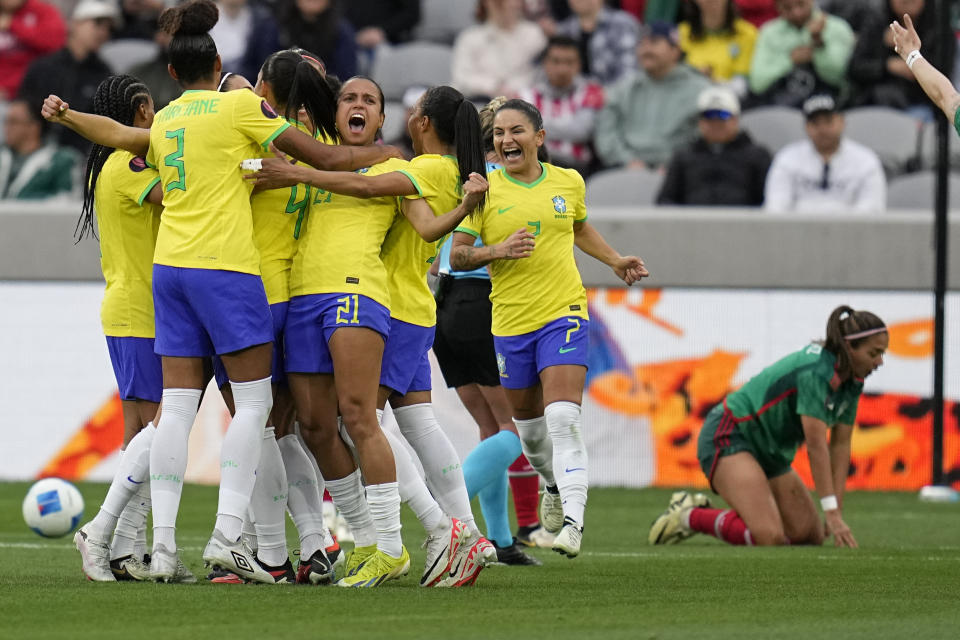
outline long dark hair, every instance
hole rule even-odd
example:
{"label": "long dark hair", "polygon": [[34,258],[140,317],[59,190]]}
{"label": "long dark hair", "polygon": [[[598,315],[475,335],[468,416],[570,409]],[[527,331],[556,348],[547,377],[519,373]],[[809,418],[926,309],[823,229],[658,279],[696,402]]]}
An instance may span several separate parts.
{"label": "long dark hair", "polygon": [[[135,77],[128,75],[115,75],[107,78],[98,85],[93,100],[93,113],[109,117],[123,125],[132,126],[138,109],[141,105],[146,104],[151,97],[149,88]],[[78,242],[86,235],[96,236],[94,221],[94,199],[97,180],[107,159],[115,149],[96,144],[90,150],[85,167],[82,211],[75,230],[75,236]]]}
{"label": "long dark hair", "polygon": [[[507,109],[511,109],[519,111],[524,114],[536,132],[544,128],[542,115],[538,108],[531,103],[521,99],[516,98],[507,100],[496,109],[496,113]],[[538,148],[537,157],[540,162],[550,162],[550,156],[545,143]],[[492,144],[492,121],[491,123],[491,146]]]}
{"label": "long dark hair", "polygon": [[[684,4],[683,12],[685,19],[690,24],[690,32],[692,40],[702,40],[706,35],[706,30],[703,23],[702,13],[699,7],[694,0],[687,0]],[[727,0],[727,4],[722,31],[725,33],[733,33],[734,29],[734,24],[739,15],[734,0]]]}
{"label": "long dark hair", "polygon": [[[486,165],[480,121],[476,107],[457,90],[449,86],[434,86],[424,94],[420,104],[421,114],[428,117],[439,139],[446,144],[455,146],[460,175],[461,183],[468,181],[471,173],[476,173],[486,177]],[[486,193],[479,203],[480,210],[485,205]]]}
{"label": "long dark hair", "polygon": [[305,109],[312,122],[314,136],[319,129],[330,141],[339,141],[336,125],[337,99],[330,86],[312,64],[305,58],[304,54],[294,50],[283,50],[270,55],[261,67],[262,81],[269,82],[286,119],[296,119],[301,106]]}
{"label": "long dark hair", "polygon": [[208,32],[217,23],[219,16],[218,7],[210,0],[189,0],[184,4],[166,9],[160,16],[158,25],[161,30],[173,37],[167,49],[169,63],[177,73],[178,82],[183,86],[213,76],[215,62],[218,54],[214,41]]}
{"label": "long dark hair", "polygon": [[847,338],[865,331],[885,329],[886,325],[880,318],[871,312],[862,310],[858,311],[846,305],[841,305],[832,311],[828,319],[826,327],[826,338],[821,345],[837,357],[837,371],[843,379],[848,377],[852,371],[852,365],[846,345],[852,348],[859,346],[868,336],[851,339]]}

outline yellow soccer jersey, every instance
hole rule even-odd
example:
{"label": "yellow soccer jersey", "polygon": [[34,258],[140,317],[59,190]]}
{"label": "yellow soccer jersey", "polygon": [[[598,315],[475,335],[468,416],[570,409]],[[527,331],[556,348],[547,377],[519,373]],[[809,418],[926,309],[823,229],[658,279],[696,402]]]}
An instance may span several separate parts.
{"label": "yellow soccer jersey", "polygon": [[164,208],[154,261],[167,266],[225,270],[259,274],[260,257],[254,244],[250,199],[252,185],[243,179],[238,166],[243,159],[254,157],[289,126],[265,101],[249,91],[218,92],[212,91],[187,91],[157,114],[151,129],[147,163],[159,169],[164,191]]}
{"label": "yellow soccer jersey", "polygon": [[108,157],[98,177],[95,189],[95,210],[100,238],[101,264],[106,286],[101,312],[102,327],[106,336],[153,338],[154,334],[154,310],[151,284],[152,280],[153,256],[161,215],[161,208],[144,201],[150,191],[160,180],[157,171],[148,167],[144,159],[122,150],[115,150]]}
{"label": "yellow soccer jersey", "polygon": [[[384,241],[381,255],[388,274],[391,297],[391,316],[404,322],[427,327],[434,326],[436,321],[436,306],[434,298],[427,285],[426,275],[437,254],[439,242],[429,243],[423,240],[400,211]],[[436,216],[441,215],[455,208],[463,197],[457,161],[454,157],[430,154],[416,157],[410,162],[408,167],[399,171],[409,177],[417,189],[418,195],[406,197],[410,199],[424,198]]]}
{"label": "yellow soccer jersey", "polygon": [[[289,279],[297,243],[304,225],[311,201],[312,191],[310,185],[298,184],[288,188],[267,190],[254,193],[251,199],[254,241],[260,255],[260,271],[269,304],[288,301],[290,297]],[[296,121],[289,123],[305,133],[311,135],[306,126]],[[260,152],[256,157],[272,157],[272,152]]]}
{"label": "yellow soccer jersey", "polygon": [[493,305],[492,332],[498,336],[518,335],[534,331],[559,318],[569,316],[588,318],[586,294],[573,254],[574,238],[573,223],[586,220],[584,180],[576,171],[542,163],[543,171],[540,178],[529,184],[514,180],[501,168],[488,176],[490,187],[483,213],[466,218],[457,229],[479,238],[488,246],[502,242],[517,230],[527,228],[535,237],[536,245],[531,257],[517,260],[495,260],[490,265],[492,288],[490,298]]}
{"label": "yellow soccer jersey", "polygon": [[692,40],[689,22],[681,23],[678,28],[680,47],[686,54],[686,62],[695,68],[704,71],[709,70],[710,77],[715,81],[726,82],[737,76],[748,76],[758,32],[752,24],[738,17],[733,23],[733,33],[727,34],[708,33],[700,40]]}
{"label": "yellow soccer jersey", "polygon": [[[352,293],[366,296],[389,308],[390,302],[386,270],[380,255],[381,247],[397,212],[397,197],[358,198],[311,188],[312,200],[305,230],[301,228],[301,234],[290,277],[290,297],[313,294]],[[408,162],[397,159],[390,160],[359,171],[363,174],[373,176],[405,168]]]}

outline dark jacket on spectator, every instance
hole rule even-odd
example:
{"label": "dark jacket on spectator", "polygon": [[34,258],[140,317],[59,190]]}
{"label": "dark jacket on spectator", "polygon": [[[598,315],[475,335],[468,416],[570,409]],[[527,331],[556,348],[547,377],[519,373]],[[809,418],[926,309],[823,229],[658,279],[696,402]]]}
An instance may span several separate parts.
{"label": "dark jacket on spectator", "polygon": [[357,31],[370,27],[378,27],[384,31],[390,43],[395,44],[405,42],[411,39],[412,31],[420,20],[420,0],[351,0],[346,6],[346,17]]}
{"label": "dark jacket on spectator", "polygon": [[[891,57],[900,57],[884,42],[884,36],[892,20],[902,20],[902,16],[894,16],[888,7],[884,12],[876,12],[864,26],[859,36],[848,70],[848,75],[853,85],[851,104],[855,106],[868,105],[878,105],[901,109],[911,105],[927,104],[928,100],[917,82],[890,73],[887,69],[887,60]],[[948,77],[952,75],[954,55],[956,48],[956,39],[952,37],[945,42],[939,37],[939,28],[936,22],[933,2],[927,2],[924,10],[914,22],[919,36],[923,44],[923,54],[926,60],[945,73]],[[949,66],[945,69],[939,64],[945,48],[949,58]]]}
{"label": "dark jacket on spectator", "polygon": [[678,151],[672,159],[657,199],[657,205],[738,206],[760,206],[763,202],[764,187],[767,172],[771,163],[771,155],[766,149],[755,144],[746,132],[741,132],[734,140],[724,145],[709,145],[700,137],[688,148]]}
{"label": "dark jacket on spectator", "polygon": [[355,31],[349,22],[343,18],[339,3],[331,3],[330,8],[315,18],[308,20],[298,9],[295,0],[281,0],[277,5],[277,19],[279,30],[281,47],[299,47],[320,56],[328,72],[344,80],[356,75],[357,65],[357,49],[355,41]]}
{"label": "dark jacket on spectator", "polygon": [[[18,96],[39,106],[49,94],[55,94],[69,103],[70,107],[79,111],[91,112],[93,107],[93,97],[100,82],[113,73],[96,52],[92,53],[83,60],[79,61],[75,59],[69,49],[64,48],[54,53],[38,59],[31,64],[26,73],[21,84]],[[58,143],[69,145],[86,154],[91,145],[87,140],[65,127],[58,127],[54,130],[58,135]]]}
{"label": "dark jacket on spectator", "polygon": [[[277,22],[270,10],[255,2],[251,2],[250,7],[252,14],[252,27],[247,39],[247,46],[242,59],[242,67],[236,71],[255,84],[260,70],[266,58],[281,48],[279,32]],[[224,71],[233,71],[228,68]]]}

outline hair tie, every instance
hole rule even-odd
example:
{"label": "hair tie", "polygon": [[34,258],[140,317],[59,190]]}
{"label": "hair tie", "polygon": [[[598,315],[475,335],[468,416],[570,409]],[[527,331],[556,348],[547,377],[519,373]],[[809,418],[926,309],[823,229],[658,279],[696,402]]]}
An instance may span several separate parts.
{"label": "hair tie", "polygon": [[319,60],[313,56],[307,55],[301,53],[301,58],[307,61],[311,61],[317,64],[325,75],[325,71],[326,73],[325,65]]}
{"label": "hair tie", "polygon": [[843,336],[845,340],[850,341],[882,333],[887,332],[887,326],[882,326],[876,328],[860,331]]}
{"label": "hair tie", "polygon": [[217,89],[218,92],[222,92],[228,78],[235,74],[231,72],[225,72],[222,76]]}

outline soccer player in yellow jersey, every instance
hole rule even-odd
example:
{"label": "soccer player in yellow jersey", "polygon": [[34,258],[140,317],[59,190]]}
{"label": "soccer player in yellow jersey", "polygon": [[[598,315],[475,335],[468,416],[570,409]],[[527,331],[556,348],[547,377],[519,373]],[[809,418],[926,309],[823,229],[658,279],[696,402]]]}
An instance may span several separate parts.
{"label": "soccer player in yellow jersey", "polygon": [[[161,193],[157,171],[146,166],[143,157],[97,145],[91,149],[87,165],[80,237],[98,227],[102,267],[106,288],[100,314],[121,398],[125,424],[121,460],[106,497],[94,519],[80,528],[74,539],[86,574],[91,581],[147,579],[150,569],[140,561],[146,548],[134,549],[145,527],[150,504],[148,476],[149,450],[155,431],[153,424],[162,394],[161,358],[154,353],[153,300],[151,290],[152,257],[160,219]],[[121,75],[108,77],[97,88],[93,103],[95,112],[130,126],[148,129],[155,114],[149,89],[135,78]]]}
{"label": "soccer player in yellow jersey", "polygon": [[[494,144],[504,168],[490,175],[490,195],[482,214],[466,219],[453,235],[451,268],[465,271],[490,264],[493,311],[492,327],[502,385],[507,393],[526,458],[545,480],[546,490],[541,510],[541,523],[549,531],[558,533],[553,549],[571,558],[579,554],[587,492],[587,458],[580,430],[580,408],[587,364],[587,313],[586,296],[572,252],[573,245],[606,264],[629,285],[648,274],[639,257],[618,255],[586,220],[584,181],[577,172],[538,161],[537,152],[545,136],[539,111],[532,105],[516,98],[501,105],[494,119]],[[485,247],[474,247],[476,236],[481,238]]]}
{"label": "soccer player in yellow jersey", "polygon": [[[187,442],[204,382],[203,357],[218,353],[230,377],[236,411],[222,446],[220,503],[214,533],[204,552],[204,559],[258,582],[275,582],[240,539],[240,531],[253,487],[264,426],[272,405],[270,366],[272,350],[272,321],[259,270],[259,255],[253,242],[249,190],[237,168],[241,160],[272,142],[281,150],[318,166],[353,169],[397,154],[395,149],[350,149],[322,144],[288,126],[265,101],[248,92],[216,93],[222,63],[208,31],[217,22],[218,10],[211,0],[191,0],[163,13],[160,26],[173,37],[168,49],[171,75],[184,87],[186,93],[158,113],[149,136],[148,163],[158,166],[163,184],[165,212],[158,235],[153,280],[156,315],[156,350],[163,356],[164,408],[151,451],[151,489],[154,518],[154,541],[151,576],[159,580],[177,581],[181,573],[174,532],[186,461]],[[143,149],[142,137],[135,131],[103,117],[92,128],[95,141],[136,151]],[[71,118],[56,101],[48,99],[44,115],[76,127],[81,120],[97,122],[97,116]],[[385,461],[393,460],[388,444],[377,429],[369,444]],[[386,467],[384,475],[393,480],[392,468]],[[399,507],[393,520],[399,531]]]}

